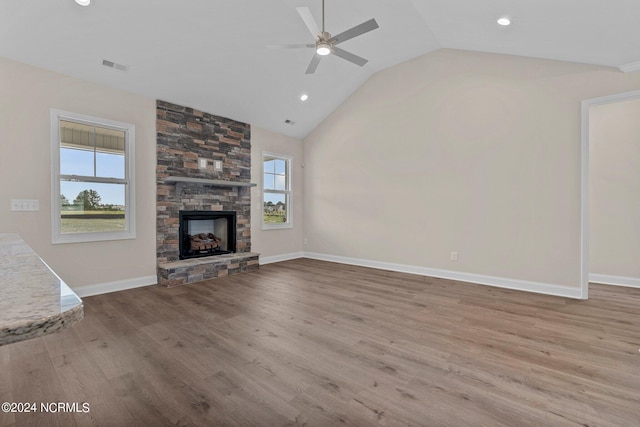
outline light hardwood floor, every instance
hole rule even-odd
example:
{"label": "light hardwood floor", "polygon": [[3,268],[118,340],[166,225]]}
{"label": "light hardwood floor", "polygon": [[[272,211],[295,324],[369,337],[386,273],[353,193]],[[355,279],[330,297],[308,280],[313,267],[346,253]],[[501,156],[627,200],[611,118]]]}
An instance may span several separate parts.
{"label": "light hardwood floor", "polygon": [[592,285],[588,302],[310,260],[295,260],[261,267],[259,271],[176,288],[150,287],[85,298],[85,319],[74,327],[45,337],[0,348],[0,402],[89,402],[89,413],[25,414],[0,413],[0,425],[119,426],[209,425],[270,426],[302,425],[471,426],[640,426],[640,289]]}

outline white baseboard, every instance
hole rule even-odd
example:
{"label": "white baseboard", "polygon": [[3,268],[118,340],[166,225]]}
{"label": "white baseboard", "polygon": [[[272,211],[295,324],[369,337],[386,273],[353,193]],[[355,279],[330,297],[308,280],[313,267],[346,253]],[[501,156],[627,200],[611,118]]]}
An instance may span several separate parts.
{"label": "white baseboard", "polygon": [[301,258],[305,257],[303,252],[293,252],[295,253],[290,253],[278,255],[267,257],[259,257],[259,264],[262,265],[278,262]]}
{"label": "white baseboard", "polygon": [[[306,258],[386,270],[447,279],[523,291],[580,299],[584,299],[582,289],[544,283],[525,281],[507,278],[474,274],[415,266],[339,256],[310,252],[295,252],[291,253],[259,258],[260,265],[263,265],[301,258]],[[157,284],[157,276],[148,276],[90,285],[79,287],[73,289],[78,296],[85,297],[153,285]],[[622,286],[640,287],[640,279],[624,277],[590,274],[589,278],[591,282]]]}
{"label": "white baseboard", "polygon": [[640,278],[618,276],[598,274],[589,274],[589,281],[594,283],[611,285],[629,287],[640,288]]}
{"label": "white baseboard", "polygon": [[120,291],[157,284],[157,276],[153,275],[154,276],[147,276],[110,282],[101,283],[73,288],[74,292],[81,297],[85,297]]}
{"label": "white baseboard", "polygon": [[518,280],[500,277],[473,274],[444,270],[415,266],[360,259],[352,258],[309,252],[305,252],[303,257],[307,258],[340,263],[420,275],[425,276],[441,278],[510,289],[531,292],[578,299],[585,299],[581,288]]}

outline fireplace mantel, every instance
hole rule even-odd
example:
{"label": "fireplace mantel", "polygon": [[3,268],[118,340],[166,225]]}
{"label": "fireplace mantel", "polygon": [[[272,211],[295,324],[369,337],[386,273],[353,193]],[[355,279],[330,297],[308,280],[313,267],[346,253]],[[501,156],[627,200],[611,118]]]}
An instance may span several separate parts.
{"label": "fireplace mantel", "polygon": [[196,183],[221,187],[254,187],[258,185],[255,183],[237,181],[219,180],[210,179],[202,178],[186,177],[178,176],[171,176],[163,179],[165,183]]}

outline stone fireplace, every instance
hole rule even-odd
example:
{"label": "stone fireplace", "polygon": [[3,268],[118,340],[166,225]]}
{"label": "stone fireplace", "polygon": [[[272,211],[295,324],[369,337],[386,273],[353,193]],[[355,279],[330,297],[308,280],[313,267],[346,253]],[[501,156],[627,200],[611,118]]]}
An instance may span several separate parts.
{"label": "stone fireplace", "polygon": [[250,125],[162,101],[157,101],[157,199],[156,206],[158,278],[159,283],[172,286],[258,269],[258,254],[251,252],[250,210],[251,206],[250,178],[251,158]]}

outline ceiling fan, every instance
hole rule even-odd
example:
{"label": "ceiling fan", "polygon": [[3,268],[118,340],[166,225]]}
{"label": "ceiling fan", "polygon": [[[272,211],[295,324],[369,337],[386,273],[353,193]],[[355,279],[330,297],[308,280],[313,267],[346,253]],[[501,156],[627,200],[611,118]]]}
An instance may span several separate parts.
{"label": "ceiling fan", "polygon": [[295,48],[314,48],[316,52],[306,70],[305,74],[314,74],[322,57],[332,54],[360,66],[364,66],[368,60],[337,47],[337,45],[351,39],[378,28],[379,27],[375,19],[371,19],[347,30],[335,36],[325,31],[325,9],[324,0],[322,0],[322,29],[319,28],[308,7],[296,7],[297,11],[315,39],[315,43],[311,44],[295,44],[276,46],[271,47],[288,49]]}

